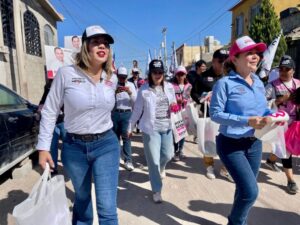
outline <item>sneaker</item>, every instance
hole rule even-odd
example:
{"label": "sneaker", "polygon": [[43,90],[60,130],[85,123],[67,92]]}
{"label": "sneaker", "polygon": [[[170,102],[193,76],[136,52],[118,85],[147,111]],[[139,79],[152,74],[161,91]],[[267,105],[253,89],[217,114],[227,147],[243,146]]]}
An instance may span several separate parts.
{"label": "sneaker", "polygon": [[287,188],[288,193],[292,194],[296,194],[297,193],[299,189],[297,185],[294,181],[288,181]]}
{"label": "sneaker", "polygon": [[214,171],[214,167],[212,166],[208,166],[207,169],[207,173],[206,174],[207,178],[211,179],[215,179],[216,177]]}
{"label": "sneaker", "polygon": [[153,201],[156,203],[162,203],[163,199],[162,201],[161,193],[159,192],[155,192],[153,195]]}
{"label": "sneaker", "polygon": [[176,162],[180,161],[180,156],[179,155],[175,155],[172,159],[175,163]]}
{"label": "sneaker", "polygon": [[234,182],[233,178],[231,176],[228,171],[222,168],[221,167],[220,174],[220,175],[228,180],[228,181],[233,182]]}
{"label": "sneaker", "polygon": [[276,172],[280,172],[282,170],[277,166],[276,162],[273,162],[269,159],[267,159],[266,162],[266,166],[270,168],[272,170]]}
{"label": "sneaker", "polygon": [[161,179],[164,179],[166,177],[166,173],[164,168],[162,171],[161,169],[160,175]]}
{"label": "sneaker", "polygon": [[124,166],[126,170],[131,171],[135,170],[134,169],[134,167],[132,163],[133,162],[128,161],[126,162],[125,162]]}
{"label": "sneaker", "polygon": [[180,156],[180,160],[183,160],[187,158],[187,156],[182,153],[183,154],[180,154],[179,158]]}

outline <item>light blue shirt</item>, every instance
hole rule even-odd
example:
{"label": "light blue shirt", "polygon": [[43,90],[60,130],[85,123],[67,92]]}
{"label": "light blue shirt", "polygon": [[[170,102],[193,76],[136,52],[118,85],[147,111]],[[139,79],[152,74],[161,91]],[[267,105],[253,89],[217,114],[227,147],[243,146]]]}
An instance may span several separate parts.
{"label": "light blue shirt", "polygon": [[252,74],[253,83],[251,87],[239,74],[231,71],[228,76],[221,78],[214,86],[210,106],[210,116],[213,121],[220,124],[219,132],[225,136],[238,139],[244,137],[253,137],[254,133],[254,129],[248,125],[248,119],[252,116],[264,116],[272,112],[268,109],[264,86],[256,74]]}

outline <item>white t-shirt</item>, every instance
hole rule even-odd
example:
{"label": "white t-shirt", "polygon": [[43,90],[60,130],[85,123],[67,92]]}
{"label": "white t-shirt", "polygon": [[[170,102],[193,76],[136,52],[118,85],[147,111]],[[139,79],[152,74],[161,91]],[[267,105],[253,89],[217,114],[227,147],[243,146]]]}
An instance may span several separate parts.
{"label": "white t-shirt", "polygon": [[163,91],[162,86],[157,86],[156,88],[155,86],[156,100],[156,108],[155,115],[154,130],[157,131],[166,131],[169,129],[170,125],[170,118],[169,103],[168,99],[166,95]]}

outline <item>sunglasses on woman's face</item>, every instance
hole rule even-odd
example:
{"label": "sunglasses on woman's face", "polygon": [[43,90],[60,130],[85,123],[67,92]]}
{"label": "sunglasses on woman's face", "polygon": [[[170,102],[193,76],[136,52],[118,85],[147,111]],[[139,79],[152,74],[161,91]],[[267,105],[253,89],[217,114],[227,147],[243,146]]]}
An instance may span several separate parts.
{"label": "sunglasses on woman's face", "polygon": [[181,77],[187,75],[184,73],[178,73],[175,75]]}
{"label": "sunglasses on woman's face", "polygon": [[155,75],[163,75],[163,72],[151,72]]}
{"label": "sunglasses on woman's face", "polygon": [[279,67],[279,71],[282,72],[288,72],[293,68],[283,67]]}

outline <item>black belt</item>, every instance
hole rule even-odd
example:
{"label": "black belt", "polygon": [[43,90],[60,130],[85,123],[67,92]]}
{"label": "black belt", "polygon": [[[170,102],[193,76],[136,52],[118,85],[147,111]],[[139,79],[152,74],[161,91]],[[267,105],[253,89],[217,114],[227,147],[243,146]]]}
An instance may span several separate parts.
{"label": "black belt", "polygon": [[225,136],[226,135],[220,134],[222,136],[227,139],[230,139],[231,142],[236,142],[247,141],[251,141],[253,142],[257,140],[257,138],[255,137],[242,137],[237,139]]}
{"label": "black belt", "polygon": [[110,130],[104,132],[103,133],[89,134],[81,134],[67,133],[67,135],[74,139],[77,139],[85,142],[89,142],[102,139]]}
{"label": "black belt", "polygon": [[131,109],[116,109],[113,111],[122,113],[127,112],[131,112]]}

